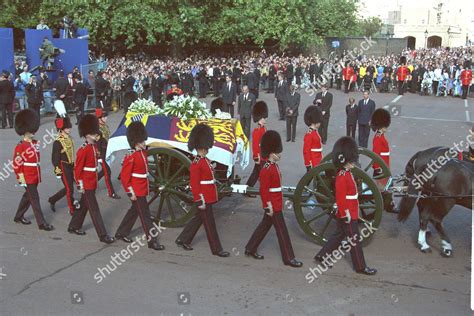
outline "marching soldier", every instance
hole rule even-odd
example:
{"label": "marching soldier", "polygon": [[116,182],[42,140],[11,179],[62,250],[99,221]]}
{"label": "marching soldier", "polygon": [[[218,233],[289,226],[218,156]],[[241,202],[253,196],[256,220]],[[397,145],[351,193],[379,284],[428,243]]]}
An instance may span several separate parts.
{"label": "marching soldier", "polygon": [[70,134],[72,126],[70,119],[67,117],[59,117],[54,121],[59,134],[53,144],[52,155],[52,163],[54,168],[54,172],[57,178],[62,180],[64,187],[48,199],[52,211],[56,212],[55,206],[56,202],[66,196],[70,214],[72,216],[75,210],[80,208],[79,202],[74,199],[74,144]]}
{"label": "marching soldier", "polygon": [[320,109],[316,106],[309,106],[306,110],[304,115],[304,119],[305,123],[309,128],[308,132],[305,134],[304,139],[303,153],[304,161],[307,171],[315,167],[319,164],[322,159],[322,145],[321,138],[319,134],[318,129],[321,123],[322,119],[322,114]]}
{"label": "marching soldier", "polygon": [[192,129],[188,142],[188,147],[190,151],[197,150],[197,155],[190,166],[190,183],[194,201],[197,206],[198,210],[192,219],[190,220],[176,240],[176,244],[186,250],[193,250],[190,244],[202,223],[204,225],[208,241],[213,255],[221,257],[228,257],[230,254],[222,249],[215,223],[212,206],[218,201],[218,197],[217,188],[215,183],[214,172],[212,165],[206,156],[210,148],[212,148],[214,141],[214,137],[212,129],[208,126],[204,124],[198,124]]}
{"label": "marching soldier", "polygon": [[147,138],[147,132],[144,126],[141,122],[132,122],[127,129],[127,139],[131,149],[129,153],[125,158],[122,166],[121,175],[121,181],[124,188],[132,203],[131,207],[126,214],[121,223],[114,237],[128,243],[133,242],[128,236],[139,216],[148,241],[148,247],[155,250],[162,250],[166,248],[159,244],[157,238],[150,233],[150,230],[153,226],[150,217],[150,213],[148,203],[146,198],[149,192],[149,184],[147,176],[148,172],[147,155],[145,142]]}
{"label": "marching soldier", "polygon": [[18,135],[23,136],[23,138],[14,149],[13,167],[18,183],[26,190],[21,199],[13,222],[29,225],[31,222],[23,216],[31,205],[37,223],[40,230],[50,231],[55,228],[45,221],[42,211],[37,187],[41,180],[39,142],[33,138],[40,125],[40,120],[38,115],[34,110],[27,109],[19,112],[15,118],[15,130]]}
{"label": "marching soldier", "polygon": [[114,199],[120,199],[121,197],[117,194],[115,192],[111,179],[111,171],[110,167],[106,161],[106,154],[108,143],[110,136],[110,129],[106,123],[107,117],[107,112],[101,108],[97,108],[95,112],[99,123],[99,132],[97,140],[97,145],[99,153],[99,157],[98,162],[101,166],[101,170],[98,174],[98,181],[100,181],[104,176],[107,189],[108,196]]}
{"label": "marching soldier", "polygon": [[472,75],[471,64],[469,60],[464,61],[464,68],[461,72],[460,75],[460,79],[462,86],[462,99],[466,99],[467,97],[468,91],[472,81]]}
{"label": "marching soldier", "polygon": [[78,126],[79,130],[79,136],[85,138],[85,143],[81,146],[77,152],[74,170],[75,179],[78,191],[82,194],[80,203],[81,207],[79,210],[75,211],[68,227],[68,232],[80,235],[87,234],[81,229],[88,210],[94,226],[99,237],[100,241],[108,244],[113,243],[115,239],[107,235],[95,194],[97,187],[97,171],[99,155],[96,142],[99,132],[99,124],[97,119],[93,114],[88,114],[83,116]]}
{"label": "marching soldier", "polygon": [[399,95],[403,95],[405,90],[405,84],[409,74],[410,74],[410,71],[406,65],[406,57],[401,55],[400,60],[400,65],[397,70],[397,71],[398,91]]}
{"label": "marching soldier", "polygon": [[[356,183],[350,170],[358,163],[359,156],[357,144],[353,138],[345,136],[336,141],[332,153],[333,157],[332,160],[337,169],[335,184],[335,191],[337,210],[337,227],[336,231],[315,257],[315,261],[326,264],[327,266],[332,267],[332,263],[328,260],[332,255],[333,251],[339,248],[342,242],[347,239],[341,249],[349,248],[354,269],[358,273],[369,275],[374,275],[378,270],[367,267],[365,261],[363,251],[359,241],[360,237],[358,229],[358,220],[359,208],[358,195]],[[332,258],[331,262],[335,262]]]}
{"label": "marching soldier", "polygon": [[273,225],[275,229],[280,247],[283,263],[292,267],[301,267],[303,263],[295,259],[291,242],[284,219],[282,211],[283,199],[281,184],[281,174],[277,162],[281,159],[282,145],[281,137],[277,131],[268,131],[262,136],[261,143],[261,155],[267,160],[262,168],[260,172],[260,191],[263,208],[265,212],[262,220],[252,235],[245,248],[245,255],[250,256],[256,259],[264,259],[264,256],[259,254],[257,250],[259,246],[272,226]]}
{"label": "marching soldier", "polygon": [[[256,183],[260,173],[262,163],[263,165],[263,160],[260,154],[260,141],[266,130],[265,126],[268,115],[268,107],[264,101],[258,101],[254,106],[252,111],[253,121],[258,124],[254,129],[252,133],[252,154],[255,164],[251,174],[248,179],[246,185],[253,187]],[[257,197],[251,194],[246,194],[246,196],[251,197]]]}
{"label": "marching soldier", "polygon": [[[372,116],[371,120],[371,124],[372,128],[375,133],[373,140],[373,152],[380,156],[389,168],[390,166],[390,149],[389,144],[385,136],[386,131],[390,125],[391,121],[390,113],[386,110],[382,108],[378,108],[380,109],[375,110]],[[387,212],[394,213],[398,213],[394,206],[395,206],[392,198],[392,194],[383,190],[382,195],[384,202],[384,207]],[[373,173],[373,177],[379,176],[382,172],[381,168],[375,161],[372,167],[374,169]],[[378,181],[381,186],[385,187],[388,179],[381,179]]]}

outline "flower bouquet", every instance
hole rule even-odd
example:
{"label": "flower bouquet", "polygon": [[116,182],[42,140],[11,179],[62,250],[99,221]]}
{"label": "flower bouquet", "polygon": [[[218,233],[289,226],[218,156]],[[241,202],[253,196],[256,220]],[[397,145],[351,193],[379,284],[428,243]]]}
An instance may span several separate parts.
{"label": "flower bouquet", "polygon": [[159,106],[154,103],[154,102],[147,99],[138,99],[135,101],[129,106],[128,111],[131,112],[145,114],[152,115],[156,115],[163,114],[163,110],[159,108]]}
{"label": "flower bouquet", "polygon": [[203,119],[207,119],[212,117],[211,114],[207,108],[205,103],[200,101],[196,97],[188,96],[181,95],[179,96],[174,96],[172,100],[167,101],[164,105],[162,112],[163,115],[177,117],[183,120],[192,118]]}

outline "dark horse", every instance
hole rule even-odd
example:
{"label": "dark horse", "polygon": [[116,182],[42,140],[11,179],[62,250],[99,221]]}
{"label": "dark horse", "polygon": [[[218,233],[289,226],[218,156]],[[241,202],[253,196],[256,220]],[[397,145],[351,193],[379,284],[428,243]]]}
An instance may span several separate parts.
{"label": "dark horse", "polygon": [[472,179],[474,172],[474,164],[469,161],[463,161],[458,159],[458,154],[454,149],[450,149],[446,147],[434,147],[417,153],[410,159],[405,168],[406,177],[405,184],[408,185],[407,196],[402,197],[400,204],[400,212],[397,219],[404,222],[409,216],[416,203],[419,211],[420,232],[419,230],[418,243],[422,252],[431,252],[430,247],[426,241],[426,235],[428,223],[431,222],[439,233],[442,240],[441,244],[443,256],[449,257],[452,252],[452,247],[450,241],[443,228],[442,222],[443,218],[447,215],[454,205],[460,205],[470,209],[472,206]]}

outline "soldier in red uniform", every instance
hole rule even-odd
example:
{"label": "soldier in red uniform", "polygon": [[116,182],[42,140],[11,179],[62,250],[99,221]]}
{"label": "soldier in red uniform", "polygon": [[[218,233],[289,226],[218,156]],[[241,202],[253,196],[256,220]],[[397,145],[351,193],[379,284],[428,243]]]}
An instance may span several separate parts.
{"label": "soldier in red uniform", "polygon": [[264,214],[263,218],[252,235],[245,248],[245,255],[250,256],[256,259],[264,259],[264,256],[257,253],[257,249],[272,226],[273,225],[275,229],[280,247],[283,263],[292,267],[301,267],[303,263],[295,259],[291,242],[284,219],[282,211],[283,199],[281,184],[281,174],[277,163],[280,159],[282,150],[282,145],[281,138],[278,132],[274,131],[268,131],[262,136],[261,143],[261,154],[263,158],[267,160],[260,171],[260,192]]}
{"label": "soldier in red uniform", "polygon": [[111,181],[111,171],[110,167],[106,161],[106,154],[108,143],[110,136],[110,131],[108,126],[106,122],[107,118],[107,112],[101,108],[97,108],[95,112],[97,118],[99,122],[99,132],[97,140],[97,145],[99,153],[99,158],[98,162],[101,166],[101,170],[98,174],[98,181],[100,181],[104,176],[107,189],[108,196],[114,199],[119,199],[121,198],[115,191]]}
{"label": "soldier in red uniform", "polygon": [[85,143],[77,150],[74,172],[77,189],[82,195],[80,203],[81,208],[75,211],[68,227],[68,232],[80,235],[85,235],[85,231],[81,229],[88,210],[94,226],[101,242],[109,244],[115,241],[114,237],[108,236],[100,213],[100,209],[95,194],[97,187],[98,178],[97,171],[99,155],[96,143],[95,143],[99,133],[99,126],[97,118],[93,114],[88,114],[82,117],[78,127],[79,131],[79,136],[85,138]]}
{"label": "soldier in red uniform", "polygon": [[24,215],[31,205],[37,223],[40,230],[50,231],[55,228],[45,221],[42,211],[37,187],[41,180],[39,142],[33,138],[39,128],[40,122],[38,114],[30,109],[19,111],[15,118],[15,132],[19,135],[24,137],[17,145],[14,150],[13,163],[13,168],[19,185],[25,188],[25,192],[20,201],[16,214],[14,218],[14,222],[28,225],[32,223],[24,217]]}
{"label": "soldier in red uniform", "polygon": [[146,146],[145,142],[148,136],[145,127],[142,123],[137,121],[130,124],[127,129],[127,139],[131,148],[130,152],[124,159],[121,172],[121,181],[124,188],[132,203],[131,207],[126,214],[121,223],[114,237],[131,244],[132,240],[128,236],[139,216],[148,241],[148,247],[155,250],[162,250],[166,248],[162,245],[160,245],[156,237],[151,234],[150,230],[153,226],[150,217],[150,212],[147,200],[147,196],[149,192],[148,171]]}
{"label": "soldier in red uniform", "polygon": [[322,114],[320,109],[316,106],[309,106],[306,110],[304,115],[304,119],[305,123],[309,128],[307,132],[304,137],[303,155],[306,168],[307,171],[315,167],[319,164],[322,159],[322,147],[321,138],[318,132],[318,129],[321,123],[322,119]]}
{"label": "soldier in red uniform", "polygon": [[[372,113],[371,124],[372,128],[375,133],[373,140],[373,152],[380,156],[385,163],[390,169],[390,147],[388,142],[385,136],[387,130],[390,125],[391,121],[390,113],[386,110],[382,108],[379,108]],[[394,213],[398,213],[395,207],[391,193],[384,191],[383,190],[382,195],[384,202],[384,207],[387,212]],[[379,176],[382,172],[381,167],[375,162],[372,167],[374,169],[373,173],[373,177]],[[379,179],[378,182],[382,188],[386,186],[387,180],[386,178],[384,179]]]}
{"label": "soldier in red uniform", "polygon": [[52,162],[56,178],[61,179],[65,187],[59,191],[48,199],[52,211],[55,212],[55,203],[64,197],[66,197],[71,217],[75,210],[80,208],[80,205],[78,201],[74,199],[74,142],[70,135],[72,124],[68,116],[64,117],[59,117],[54,121],[59,134],[53,144],[52,155]]}
{"label": "soldier in red uniform", "polygon": [[344,81],[345,89],[345,93],[348,93],[350,89],[350,85],[352,78],[354,74],[354,70],[349,61],[346,61],[345,66],[342,71],[342,76]]}
{"label": "soldier in red uniform", "polygon": [[[268,114],[268,107],[264,101],[258,101],[254,106],[252,110],[253,121],[257,124],[252,133],[252,156],[255,163],[254,167],[251,174],[248,179],[246,185],[253,187],[256,183],[258,179],[263,161],[260,152],[260,142],[261,138],[266,131],[265,125]],[[251,197],[257,197],[252,194],[246,194],[246,196]]]}
{"label": "soldier in red uniform", "polygon": [[410,71],[406,65],[406,57],[401,55],[400,60],[400,64],[396,72],[398,84],[398,91],[399,95],[403,95],[405,91],[407,78],[410,73]]}
{"label": "soldier in red uniform", "polygon": [[466,99],[472,80],[472,74],[471,65],[470,61],[466,60],[464,63],[464,68],[461,72],[460,74],[460,78],[462,86],[462,99]]}
{"label": "soldier in red uniform", "polygon": [[[362,248],[360,244],[360,237],[358,229],[359,207],[357,186],[352,174],[351,170],[358,161],[359,156],[357,144],[353,138],[345,136],[339,139],[335,144],[332,153],[333,157],[332,161],[338,170],[337,171],[335,182],[335,191],[337,210],[337,230],[319,252],[315,256],[315,262],[326,264],[326,266],[332,267],[332,264],[328,260],[336,249],[340,251],[346,251],[350,250],[354,270],[358,273],[372,275],[376,273],[376,269],[369,268],[366,265]],[[336,261],[331,258],[332,262]],[[345,239],[346,243],[342,243]]]}
{"label": "soldier in red uniform", "polygon": [[214,176],[214,171],[210,162],[206,156],[210,148],[212,148],[214,141],[214,135],[212,129],[208,126],[204,124],[197,124],[191,132],[188,142],[188,148],[190,151],[197,150],[197,155],[190,166],[190,183],[194,201],[198,209],[194,217],[190,220],[176,240],[176,244],[186,250],[193,250],[190,244],[202,223],[204,225],[208,241],[213,255],[221,257],[228,257],[230,254],[222,249],[215,223],[212,206],[218,201],[218,194]]}

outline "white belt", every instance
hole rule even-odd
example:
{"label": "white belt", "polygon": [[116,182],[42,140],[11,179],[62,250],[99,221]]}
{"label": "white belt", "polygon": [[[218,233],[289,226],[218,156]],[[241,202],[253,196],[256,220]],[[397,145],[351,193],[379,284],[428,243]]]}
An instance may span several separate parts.
{"label": "white belt", "polygon": [[270,187],[269,192],[281,192],[282,190],[282,188],[280,187],[276,187],[278,188],[271,188]]}
{"label": "white belt", "polygon": [[382,152],[381,151],[380,156],[389,156],[390,154],[390,152]]}
{"label": "white belt", "polygon": [[356,195],[346,195],[346,199],[350,200],[354,200],[358,199],[358,194],[354,194]]}
{"label": "white belt", "polygon": [[132,177],[141,178],[147,178],[147,174],[144,174],[132,173]]}
{"label": "white belt", "polygon": [[94,167],[95,168],[89,167],[84,167],[83,170],[86,171],[94,172],[98,169]]}
{"label": "white belt", "polygon": [[312,148],[311,151],[314,152],[322,152],[322,148]]}
{"label": "white belt", "polygon": [[209,184],[213,184],[216,182],[213,180],[203,180],[205,181],[200,181],[200,184],[205,184],[203,185]]}
{"label": "white belt", "polygon": [[34,167],[39,166],[39,163],[36,163],[24,162],[23,165],[26,166]]}

